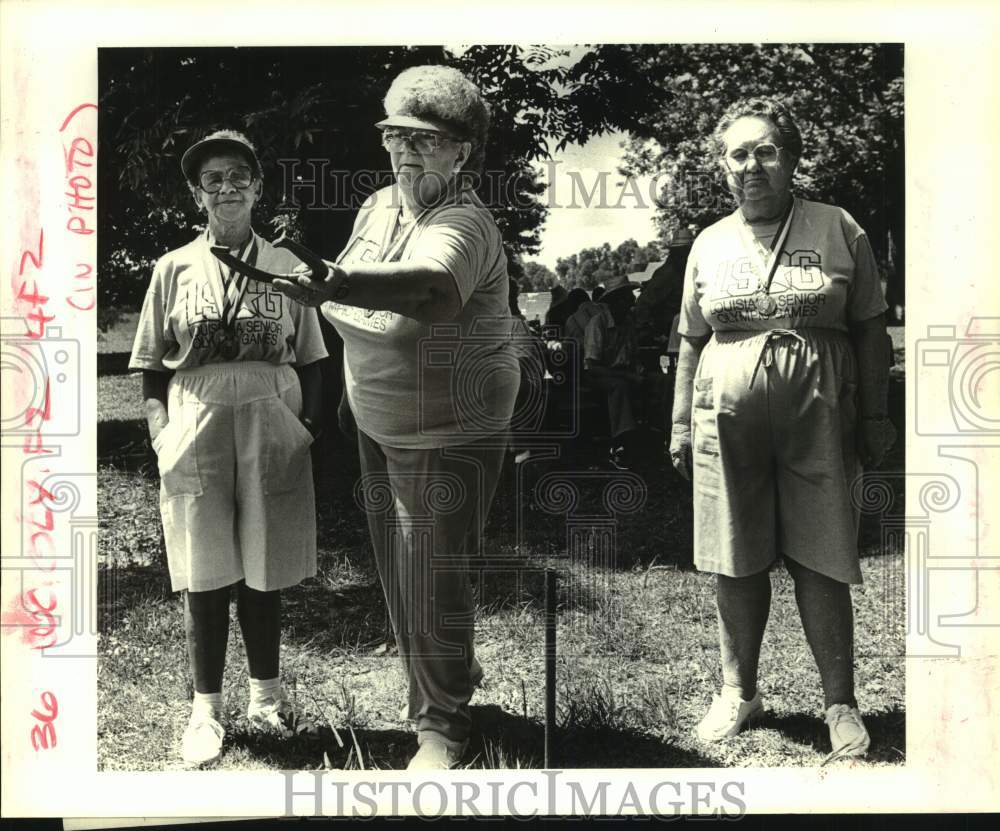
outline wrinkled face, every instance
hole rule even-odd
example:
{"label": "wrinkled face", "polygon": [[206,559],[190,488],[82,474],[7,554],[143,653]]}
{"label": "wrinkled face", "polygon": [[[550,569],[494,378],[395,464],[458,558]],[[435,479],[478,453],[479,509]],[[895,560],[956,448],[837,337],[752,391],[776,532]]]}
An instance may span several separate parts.
{"label": "wrinkled face", "polygon": [[[471,143],[450,138],[440,132],[429,130],[410,130],[403,128],[387,127],[383,136],[383,142],[394,146],[387,147],[395,176],[400,187],[409,194],[418,205],[424,207],[433,205],[447,188],[448,184],[468,158],[471,151]],[[387,141],[391,137],[395,140]]]}
{"label": "wrinkled face", "polygon": [[249,221],[253,206],[259,200],[262,186],[260,179],[252,174],[252,168],[245,157],[237,154],[224,154],[205,158],[199,169],[199,186],[194,189],[194,201],[207,212],[210,224],[240,224]]}
{"label": "wrinkled face", "polygon": [[723,134],[725,149],[721,162],[725,171],[727,185],[740,204],[747,200],[756,200],[786,194],[790,189],[791,180],[797,161],[781,145],[781,138],[776,126],[769,119],[753,116],[746,116],[735,121]]}

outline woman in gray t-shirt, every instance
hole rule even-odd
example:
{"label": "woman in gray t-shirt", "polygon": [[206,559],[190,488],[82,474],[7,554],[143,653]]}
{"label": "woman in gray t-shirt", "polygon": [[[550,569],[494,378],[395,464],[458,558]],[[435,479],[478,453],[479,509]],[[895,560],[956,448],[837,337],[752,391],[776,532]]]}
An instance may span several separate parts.
{"label": "woman in gray t-shirt", "polygon": [[298,301],[319,307],[345,340],[345,388],[357,422],[364,497],[378,568],[409,686],[407,717],[416,721],[419,748],[409,769],[444,769],[456,765],[464,754],[470,729],[469,701],[483,674],[473,650],[474,606],[468,570],[469,557],[476,553],[500,471],[519,382],[519,367],[511,336],[514,321],[509,312],[507,265],[497,224],[470,187],[482,163],[489,111],[477,88],[455,69],[427,65],[406,70],[392,83],[385,100],[387,117],[378,124],[395,176],[395,185],[375,193],[360,210],[351,238],[323,281],[312,282],[307,275],[274,284]]}

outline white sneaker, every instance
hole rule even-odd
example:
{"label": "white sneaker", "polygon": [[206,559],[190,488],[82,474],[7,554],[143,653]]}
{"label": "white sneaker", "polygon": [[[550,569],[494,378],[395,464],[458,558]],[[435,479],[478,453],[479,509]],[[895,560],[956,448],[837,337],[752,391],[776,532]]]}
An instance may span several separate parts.
{"label": "white sneaker", "polygon": [[714,695],[710,708],[697,727],[696,734],[701,741],[708,742],[719,741],[736,735],[748,724],[763,715],[763,707],[759,690],[750,701],[743,701],[737,692],[733,687],[724,686],[720,694]]}
{"label": "white sneaker", "polygon": [[412,758],[407,766],[407,770],[448,770],[458,766],[468,747],[468,740],[458,742],[449,740],[441,736],[428,737],[424,738],[417,738],[420,743],[417,752]]}
{"label": "white sneaker", "polygon": [[864,756],[870,745],[870,737],[864,724],[858,709],[845,704],[834,704],[826,712],[826,722],[829,728],[832,751],[823,763],[839,758]]}
{"label": "white sneaker", "polygon": [[276,698],[272,698],[262,703],[251,702],[248,707],[247,716],[250,729],[267,733],[275,733],[285,738],[290,737],[294,734],[294,710],[283,687]]}
{"label": "white sneaker", "polygon": [[182,759],[188,766],[199,767],[213,763],[220,757],[225,730],[216,718],[212,714],[205,712],[192,712],[189,722],[182,737]]}

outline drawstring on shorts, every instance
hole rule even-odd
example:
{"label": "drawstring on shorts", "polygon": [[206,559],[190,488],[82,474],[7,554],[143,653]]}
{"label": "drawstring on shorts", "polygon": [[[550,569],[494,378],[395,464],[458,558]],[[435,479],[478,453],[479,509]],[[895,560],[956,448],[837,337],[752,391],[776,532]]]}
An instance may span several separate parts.
{"label": "drawstring on shorts", "polygon": [[752,388],[756,377],[761,366],[770,367],[773,361],[772,342],[784,336],[794,337],[798,342],[805,345],[807,340],[795,330],[783,329],[777,329],[769,330],[763,340],[762,346],[749,381],[748,389]]}

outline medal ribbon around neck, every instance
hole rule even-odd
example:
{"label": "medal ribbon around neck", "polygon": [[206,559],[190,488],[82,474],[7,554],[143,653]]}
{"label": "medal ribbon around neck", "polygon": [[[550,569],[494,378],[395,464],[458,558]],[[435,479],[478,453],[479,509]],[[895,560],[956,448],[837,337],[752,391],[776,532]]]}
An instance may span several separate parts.
{"label": "medal ribbon around neck", "polygon": [[796,198],[793,196],[782,218],[780,226],[771,243],[770,254],[765,262],[746,220],[741,217],[739,226],[744,247],[758,275],[759,283],[757,293],[761,295],[767,295],[792,223]]}
{"label": "medal ribbon around neck", "polygon": [[[223,274],[222,263],[218,264],[223,287],[223,307],[221,311],[221,322],[228,335],[235,335],[236,320],[247,288],[248,278],[235,273],[232,269],[227,269],[229,275]],[[255,236],[252,232],[250,239],[239,249],[237,256],[252,266],[256,266],[257,256],[257,248]]]}
{"label": "medal ribbon around neck", "polygon": [[413,234],[422,219],[436,211],[457,204],[461,192],[456,181],[453,177],[449,182],[445,192],[434,205],[426,207],[413,217],[406,227],[401,228],[401,233],[393,239],[394,232],[401,219],[401,208],[386,230],[381,249],[381,262],[394,262],[401,254],[403,249]]}

